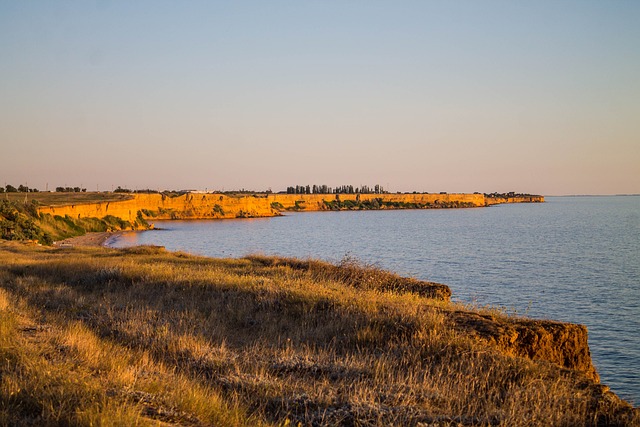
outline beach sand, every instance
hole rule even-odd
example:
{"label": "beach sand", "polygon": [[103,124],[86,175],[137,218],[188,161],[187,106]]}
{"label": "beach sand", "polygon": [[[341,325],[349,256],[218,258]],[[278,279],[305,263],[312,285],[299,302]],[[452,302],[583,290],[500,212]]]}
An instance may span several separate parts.
{"label": "beach sand", "polygon": [[109,239],[123,233],[121,230],[116,232],[91,232],[84,235],[70,238],[62,240],[63,241],[54,242],[54,246],[61,247],[86,246],[105,246]]}

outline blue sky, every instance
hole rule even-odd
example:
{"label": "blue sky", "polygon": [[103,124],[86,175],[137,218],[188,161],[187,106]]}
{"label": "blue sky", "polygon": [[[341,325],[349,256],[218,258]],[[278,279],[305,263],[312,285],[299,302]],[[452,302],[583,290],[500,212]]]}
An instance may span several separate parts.
{"label": "blue sky", "polygon": [[441,1],[389,1],[79,2],[0,1],[0,179],[17,186],[23,182],[41,189],[61,185],[106,190],[118,185],[134,188],[280,189],[297,184],[381,184],[393,191],[517,191],[548,194],[595,194],[640,193],[640,3],[635,1]]}

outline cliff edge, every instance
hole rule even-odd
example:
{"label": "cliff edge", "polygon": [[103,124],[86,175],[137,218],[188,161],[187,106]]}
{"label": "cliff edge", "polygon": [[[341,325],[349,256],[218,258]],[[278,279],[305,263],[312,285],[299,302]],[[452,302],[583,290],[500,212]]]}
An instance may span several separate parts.
{"label": "cliff edge", "polygon": [[184,219],[212,219],[235,218],[270,217],[279,215],[284,211],[360,210],[373,209],[428,209],[481,207],[504,203],[523,203],[544,202],[543,196],[512,197],[488,197],[483,194],[435,194],[427,193],[405,194],[247,194],[236,195],[207,193],[188,193],[173,197],[163,194],[133,194],[130,199],[117,201],[75,204],[60,206],[41,206],[38,213],[79,218],[102,218],[108,215],[117,217],[126,221],[134,221],[139,217],[147,220]]}

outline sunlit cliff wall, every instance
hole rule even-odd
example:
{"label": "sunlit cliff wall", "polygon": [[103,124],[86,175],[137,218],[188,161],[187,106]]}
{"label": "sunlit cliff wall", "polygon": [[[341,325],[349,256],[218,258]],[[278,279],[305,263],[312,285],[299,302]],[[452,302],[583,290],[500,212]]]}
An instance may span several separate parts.
{"label": "sunlit cliff wall", "polygon": [[485,200],[487,206],[496,204],[509,203],[544,203],[544,196],[534,195],[530,196],[506,197],[486,197]]}
{"label": "sunlit cliff wall", "polygon": [[64,216],[68,215],[73,218],[115,216],[131,222],[138,216],[138,211],[145,219],[188,219],[266,217],[278,215],[281,210],[316,211],[330,209],[325,202],[355,200],[363,202],[378,199],[384,202],[428,205],[433,207],[458,205],[479,207],[499,203],[514,203],[544,201],[541,196],[522,198],[487,198],[482,194],[303,194],[297,195],[291,194],[226,195],[222,194],[199,194],[193,193],[172,197],[161,194],[134,194],[130,200],[39,208],[40,213]]}
{"label": "sunlit cliff wall", "polygon": [[170,197],[160,194],[134,194],[130,200],[111,202],[106,202],[41,208],[39,212],[63,216],[68,215],[74,218],[89,217],[96,217],[101,218],[108,215],[112,215],[129,221],[135,219],[139,210],[144,218],[169,219],[225,218],[248,217],[261,217],[278,215],[278,211],[272,208],[269,201],[264,197],[245,196],[239,197],[234,197],[218,194],[187,194],[176,197]]}
{"label": "sunlit cliff wall", "polygon": [[324,201],[329,202],[336,200],[345,201],[350,200],[354,201],[358,200],[362,202],[377,199],[381,199],[385,202],[397,202],[407,204],[417,203],[425,205],[428,204],[435,206],[439,204],[466,203],[476,207],[485,206],[484,194],[425,194],[422,193],[418,194],[312,194],[271,194],[267,196],[270,203],[279,203],[286,209],[292,209],[297,207],[297,210],[306,211],[315,211],[328,209]]}

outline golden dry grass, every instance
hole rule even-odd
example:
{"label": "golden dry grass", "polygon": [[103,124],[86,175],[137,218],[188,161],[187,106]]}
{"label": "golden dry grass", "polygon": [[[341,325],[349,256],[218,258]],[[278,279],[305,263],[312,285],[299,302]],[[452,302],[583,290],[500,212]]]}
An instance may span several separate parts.
{"label": "golden dry grass", "polygon": [[68,193],[70,192],[47,192],[43,191],[35,193],[1,193],[0,198],[16,202],[23,202],[26,196],[28,202],[36,200],[39,204],[47,206],[60,206],[78,204],[106,202],[131,199],[131,194],[121,193],[87,192]]}
{"label": "golden dry grass", "polygon": [[[549,363],[510,355],[496,342],[469,333],[467,323],[455,321],[467,308],[424,296],[421,285],[375,269],[348,265],[337,267],[317,262],[257,257],[238,259],[209,259],[147,247],[118,250],[99,248],[49,249],[0,242],[0,425],[29,424],[127,425],[165,424],[186,425],[302,425],[306,426],[449,425],[631,425],[639,422],[638,413],[582,373]],[[481,311],[477,314],[505,324],[513,321],[494,311]]]}

